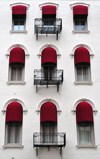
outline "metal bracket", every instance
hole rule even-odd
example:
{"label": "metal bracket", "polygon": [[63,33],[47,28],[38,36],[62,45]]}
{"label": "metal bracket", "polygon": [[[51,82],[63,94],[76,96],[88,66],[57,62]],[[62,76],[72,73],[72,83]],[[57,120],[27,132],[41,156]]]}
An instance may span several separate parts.
{"label": "metal bracket", "polygon": [[60,147],[60,155],[62,158],[62,147]]}
{"label": "metal bracket", "polygon": [[36,147],[36,155],[38,158],[38,147]]}

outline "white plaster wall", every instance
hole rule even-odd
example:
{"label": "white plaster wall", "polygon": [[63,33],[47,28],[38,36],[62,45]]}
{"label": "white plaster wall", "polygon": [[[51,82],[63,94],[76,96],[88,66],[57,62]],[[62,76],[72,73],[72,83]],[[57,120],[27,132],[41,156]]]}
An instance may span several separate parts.
{"label": "white plaster wall", "polygon": [[[19,34],[15,33],[11,34],[10,32],[12,24],[12,14],[10,4],[14,3],[19,1],[15,0],[0,0],[0,64],[0,112],[2,110],[5,103],[10,99],[14,98],[18,98],[24,102],[28,110],[27,115],[23,114],[23,120],[22,143],[25,147],[21,149],[17,148],[9,148],[5,149],[3,148],[5,135],[5,115],[1,112],[0,115],[0,158],[5,159],[12,159],[13,156],[16,159],[31,159],[36,158],[36,151],[33,147],[33,132],[40,132],[40,114],[37,115],[36,110],[39,102],[44,99],[48,97],[52,98],[60,104],[62,112],[58,117],[58,132],[66,132],[67,136],[66,141],[66,146],[63,150],[63,159],[86,159],[84,158],[93,159],[98,159],[100,156],[100,74],[100,22],[100,1],[92,0],[82,0],[84,1],[74,0],[60,0],[50,1],[59,4],[57,12],[57,18],[62,18],[62,32],[57,42],[55,34],[46,36],[40,34],[37,42],[34,33],[34,18],[41,18],[41,11],[38,5],[48,1],[44,0],[21,0],[20,2],[26,3],[31,5],[27,11],[26,26],[27,34]],[[41,58],[38,58],[37,55],[41,47],[46,44],[52,44],[56,46],[59,50],[62,57],[57,59],[57,69],[64,69],[64,82],[60,89],[58,94],[56,86],[50,86],[47,89],[46,86],[38,86],[38,93],[36,93],[36,89],[33,83],[33,73],[34,69],[41,69]],[[96,115],[94,113],[94,120],[95,142],[98,148],[79,148],[81,149],[76,148],[77,143],[76,120],[76,115],[71,112],[73,106],[76,101],[81,98],[87,98],[91,100],[95,105],[98,111]],[[93,85],[74,85],[75,79],[74,58],[71,59],[70,55],[74,47],[79,44],[85,44],[91,48],[94,57],[91,61],[91,72]],[[25,59],[25,85],[7,85],[8,77],[9,56],[8,59],[5,55],[10,47],[15,44],[21,44],[26,47],[30,55],[28,59]],[[84,2],[90,4],[88,16],[88,28],[90,32],[89,34],[72,34],[73,26],[73,13],[71,9],[70,5],[76,2]],[[46,159],[48,158],[57,159],[61,158],[59,154],[59,148],[51,148],[48,152],[48,148],[40,148],[38,159]]]}

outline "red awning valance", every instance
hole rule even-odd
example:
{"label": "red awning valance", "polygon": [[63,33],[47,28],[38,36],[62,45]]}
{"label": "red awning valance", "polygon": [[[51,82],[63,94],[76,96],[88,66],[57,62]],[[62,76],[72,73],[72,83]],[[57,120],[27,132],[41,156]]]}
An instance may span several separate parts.
{"label": "red awning valance", "polygon": [[20,63],[24,64],[25,62],[25,53],[23,49],[19,47],[16,47],[12,49],[10,53],[10,57],[9,64],[15,63],[18,62],[16,63]]}
{"label": "red awning valance", "polygon": [[23,113],[21,104],[17,102],[13,102],[11,103],[7,106],[6,115],[6,122],[15,121],[22,122],[22,115]]}
{"label": "red awning valance", "polygon": [[76,5],[78,6],[74,6],[73,9],[73,16],[76,15],[88,15],[88,7],[86,6],[80,5]]}
{"label": "red awning valance", "polygon": [[56,50],[51,47],[49,47],[45,48],[42,52],[42,57],[41,62],[42,64],[50,62],[57,64],[57,57]]}
{"label": "red awning valance", "polygon": [[13,6],[12,9],[12,14],[26,14],[26,6],[20,5],[16,5],[18,6]]}
{"label": "red awning valance", "polygon": [[46,121],[50,121],[57,122],[57,110],[55,105],[51,102],[47,102],[43,104],[41,108],[41,112],[40,121],[42,122]]}
{"label": "red awning valance", "polygon": [[50,5],[45,5],[47,6],[42,6],[42,14],[56,14],[56,6]]}
{"label": "red awning valance", "polygon": [[81,122],[90,121],[88,122],[93,122],[93,115],[92,108],[90,104],[86,102],[82,102],[80,103],[79,103],[76,109],[76,117],[77,123]]}
{"label": "red awning valance", "polygon": [[90,64],[90,58],[89,51],[84,47],[80,47],[76,49],[74,55],[75,64],[76,64],[80,63],[85,62]]}

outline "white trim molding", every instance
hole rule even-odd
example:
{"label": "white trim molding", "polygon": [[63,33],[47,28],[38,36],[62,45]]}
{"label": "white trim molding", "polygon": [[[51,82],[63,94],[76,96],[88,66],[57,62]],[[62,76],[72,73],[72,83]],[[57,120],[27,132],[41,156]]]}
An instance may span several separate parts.
{"label": "white trim molding", "polygon": [[18,47],[22,48],[25,52],[25,56],[28,58],[30,55],[28,52],[27,48],[23,45],[21,44],[14,44],[8,48],[7,52],[8,53],[4,55],[7,57],[10,56],[10,52],[13,48]]}
{"label": "white trim molding", "polygon": [[42,6],[48,5],[52,5],[56,6],[56,10],[57,8],[58,10],[59,4],[54,3],[50,2],[45,3],[39,4],[40,9],[42,9]]}
{"label": "white trim molding", "polygon": [[57,111],[59,114],[60,115],[62,111],[61,112],[60,105],[56,100],[55,100],[49,97],[48,97],[44,99],[38,103],[36,110],[36,111],[38,115],[41,109],[41,107],[44,103],[48,102],[52,102],[54,105],[55,103],[55,105],[57,109]]}
{"label": "white trim molding", "polygon": [[85,98],[80,98],[82,99],[78,99],[73,105],[71,112],[73,112],[73,115],[76,111],[76,108],[78,104],[82,102],[86,102],[90,104],[92,107],[94,113],[96,114],[98,112],[94,103],[89,99]]}
{"label": "white trim molding", "polygon": [[61,56],[59,49],[54,45],[52,44],[46,44],[44,45],[40,48],[38,52],[40,53],[36,55],[39,57],[37,58],[40,58],[42,54],[42,52],[45,48],[50,47],[51,47],[56,50],[57,54],[57,57],[60,58]]}
{"label": "white trim molding", "polygon": [[26,114],[28,111],[28,110],[25,105],[25,103],[21,100],[17,98],[13,98],[9,100],[4,104],[2,112],[3,112],[3,115],[5,113],[8,105],[13,102],[17,102],[21,104],[23,108],[23,112]]}
{"label": "white trim molding", "polygon": [[79,5],[83,5],[88,7],[89,9],[90,4],[88,4],[81,2],[76,3],[70,4],[71,9],[73,10],[73,7]]}
{"label": "white trim molding", "polygon": [[30,5],[29,4],[18,2],[20,3],[16,3],[10,4],[11,10],[13,6],[19,5],[23,5],[27,7],[27,11],[29,9]]}

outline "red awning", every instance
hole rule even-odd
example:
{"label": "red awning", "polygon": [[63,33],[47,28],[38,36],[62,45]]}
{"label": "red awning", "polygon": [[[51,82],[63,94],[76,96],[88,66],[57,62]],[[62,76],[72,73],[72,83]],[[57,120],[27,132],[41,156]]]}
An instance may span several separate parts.
{"label": "red awning", "polygon": [[89,51],[84,47],[80,47],[76,49],[74,55],[75,64],[76,64],[80,63],[85,62],[90,64],[90,58]]}
{"label": "red awning", "polygon": [[86,121],[93,122],[93,115],[92,108],[90,104],[86,102],[82,102],[80,103],[79,103],[76,109],[76,117],[77,123],[80,122],[85,122]]}
{"label": "red awning", "polygon": [[56,6],[50,5],[45,5],[47,6],[42,6],[42,14],[56,14]]}
{"label": "red awning", "polygon": [[25,62],[25,53],[23,49],[19,47],[16,47],[12,49],[10,53],[10,57],[9,64],[16,63],[16,62],[24,64]]}
{"label": "red awning", "polygon": [[40,121],[42,122],[46,121],[50,121],[57,122],[57,110],[55,105],[51,102],[47,102],[43,104],[41,108],[41,112]]}
{"label": "red awning", "polygon": [[16,5],[18,6],[13,6],[12,9],[12,14],[26,14],[26,6],[20,5]]}
{"label": "red awning", "polygon": [[6,122],[15,121],[23,122],[22,121],[22,116],[23,112],[21,104],[17,102],[13,102],[11,103],[7,106],[6,115]]}
{"label": "red awning", "polygon": [[49,47],[45,48],[42,52],[42,57],[41,62],[42,64],[50,62],[57,64],[57,57],[56,50],[51,47]]}
{"label": "red awning", "polygon": [[78,6],[74,6],[73,9],[73,16],[76,15],[88,15],[88,7],[86,6],[80,5],[76,5]]}

